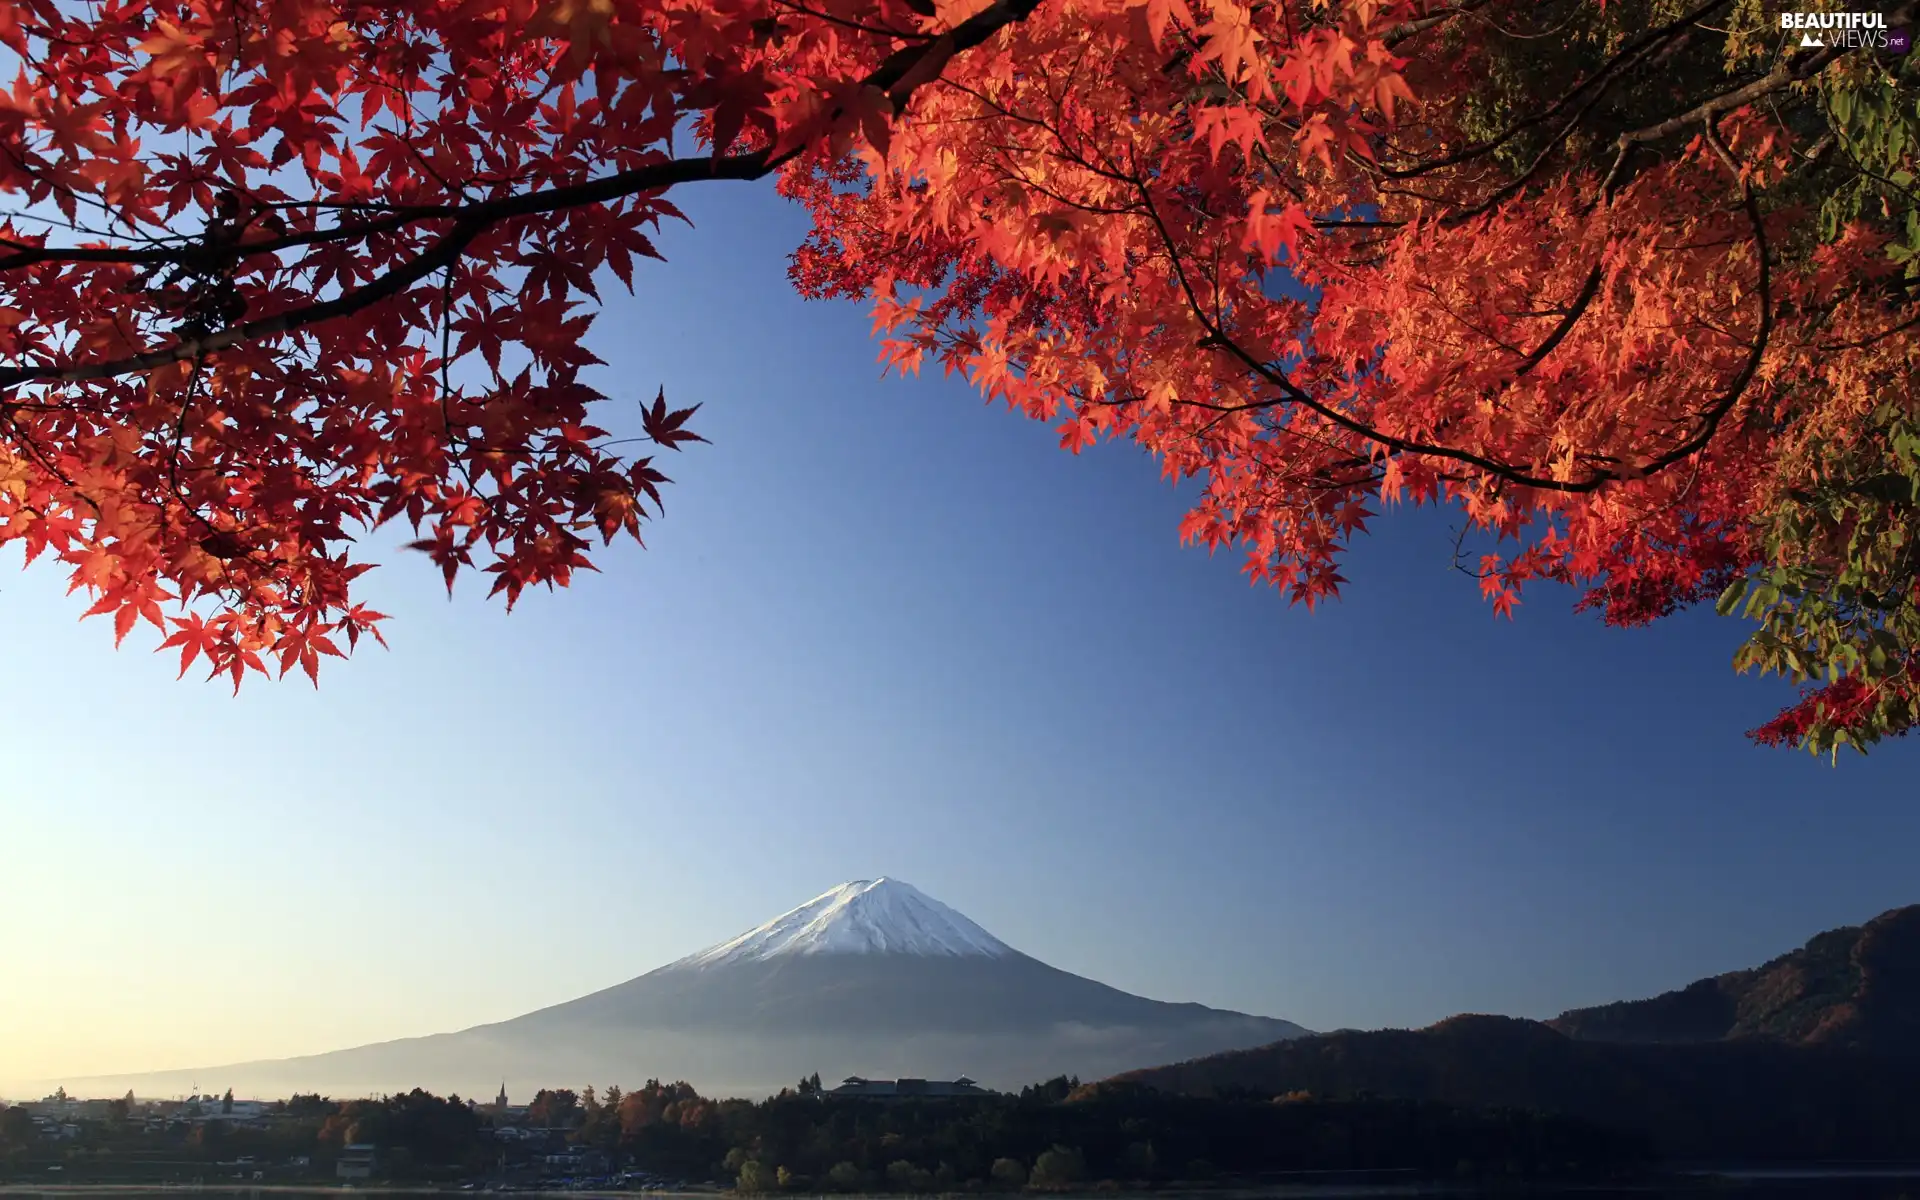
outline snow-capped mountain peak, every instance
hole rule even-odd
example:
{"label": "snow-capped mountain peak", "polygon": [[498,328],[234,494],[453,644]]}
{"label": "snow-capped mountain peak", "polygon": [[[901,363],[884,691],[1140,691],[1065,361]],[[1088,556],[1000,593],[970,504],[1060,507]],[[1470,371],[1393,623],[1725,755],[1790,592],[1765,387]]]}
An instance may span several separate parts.
{"label": "snow-capped mountain peak", "polygon": [[755,961],[790,955],[839,954],[888,954],[1003,957],[1014,951],[966,917],[902,881],[882,877],[845,883],[742,935],[676,962],[672,967],[701,967]]}

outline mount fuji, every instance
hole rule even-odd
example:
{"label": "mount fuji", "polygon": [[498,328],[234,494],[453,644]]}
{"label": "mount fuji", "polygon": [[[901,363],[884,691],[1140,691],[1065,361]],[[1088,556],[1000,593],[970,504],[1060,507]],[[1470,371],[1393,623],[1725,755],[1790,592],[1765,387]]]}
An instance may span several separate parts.
{"label": "mount fuji", "polygon": [[848,1074],[948,1078],[964,1074],[994,1088],[1013,1088],[1064,1073],[1088,1079],[1306,1035],[1308,1031],[1288,1021],[1136,996],[1052,967],[1010,947],[958,912],[901,881],[883,878],[845,883],[753,930],[605,990],[499,1023],[317,1055],[112,1080],[143,1095],[164,1094],[198,1083],[271,1096],[318,1090],[337,1096],[421,1088],[485,1096],[507,1078],[517,1089],[684,1078],[709,1095],[764,1095],[814,1071],[831,1080]]}

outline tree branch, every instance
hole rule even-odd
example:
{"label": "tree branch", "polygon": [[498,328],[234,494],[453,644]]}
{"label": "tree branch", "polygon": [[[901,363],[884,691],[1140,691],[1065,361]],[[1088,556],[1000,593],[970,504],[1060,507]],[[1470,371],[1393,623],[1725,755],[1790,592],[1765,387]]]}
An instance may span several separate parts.
{"label": "tree branch", "polygon": [[[381,216],[328,229],[297,232],[226,248],[235,258],[245,258],[308,245],[367,238],[421,222],[446,219],[484,224],[590,205],[706,179],[756,180],[769,174],[808,149],[801,145],[774,156],[764,150],[732,155],[708,155],[664,160],[594,180],[468,203],[387,207]],[[1025,20],[1042,0],[999,0],[930,44],[906,47],[894,53],[859,83],[890,92],[897,107],[938,75],[920,77],[913,70],[935,54],[956,54],[980,45],[1002,29]],[[84,262],[134,264],[164,264],[191,261],[199,246],[172,248],[30,248],[0,259],[0,272],[45,262]]]}
{"label": "tree branch", "polygon": [[[606,202],[683,183],[717,179],[752,180],[765,177],[810,148],[805,143],[775,155],[763,150],[734,155],[707,155],[648,164],[596,180],[476,202],[395,209],[381,217],[333,229],[291,234],[260,242],[219,247],[220,261],[228,263],[297,246],[370,237],[431,221],[453,220],[453,228],[422,254],[371,283],[340,296],[119,359],[81,364],[46,364],[0,368],[0,389],[38,382],[67,383],[103,379],[201,357],[210,352],[300,329],[361,311],[458,262],[468,245],[484,231],[505,220]],[[898,50],[859,82],[890,92],[897,109],[919,88],[937,79],[947,57],[982,44],[1002,29],[1027,19],[1042,0],[999,0],[930,43]],[[205,262],[212,252],[201,244],[172,249],[29,249],[0,259],[0,271],[47,262],[90,262],[136,264]]]}
{"label": "tree branch", "polygon": [[1783,61],[1765,76],[1744,86],[1712,98],[1683,113],[1660,123],[1621,134],[1616,144],[1622,152],[1633,144],[1653,142],[1703,122],[1710,122],[1721,115],[1816,74],[1838,56],[1843,47],[1834,46],[1815,51],[1808,55],[1791,57]]}

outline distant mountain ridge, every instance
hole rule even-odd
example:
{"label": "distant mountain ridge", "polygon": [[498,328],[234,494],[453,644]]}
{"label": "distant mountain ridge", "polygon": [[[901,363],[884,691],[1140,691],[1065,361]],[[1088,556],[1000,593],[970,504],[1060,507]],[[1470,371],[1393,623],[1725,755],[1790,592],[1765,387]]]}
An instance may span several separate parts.
{"label": "distant mountain ridge", "polygon": [[962,1073],[995,1088],[1014,1088],[1056,1075],[1097,1078],[1128,1069],[1304,1035],[1302,1027],[1279,1019],[1147,999],[1056,969],[1005,944],[966,917],[901,881],[884,878],[848,882],[735,938],[612,987],[492,1025],[298,1058],[88,1082],[92,1086],[160,1095],[198,1083],[275,1094],[318,1090],[338,1096],[421,1087],[489,1096],[503,1078],[531,1088],[684,1079],[711,1095],[765,1095],[808,1074],[951,1078]]}
{"label": "distant mountain ridge", "polygon": [[1767,1160],[1910,1158],[1920,1150],[1920,1062],[1915,1059],[1914,1023],[1920,1016],[1920,905],[1889,912],[1862,926],[1832,931],[1761,967],[1722,975],[1652,999],[1571,1011],[1550,1022],[1481,1015],[1460,1015],[1420,1030],[1340,1031],[1123,1074],[1109,1083],[1199,1095],[1244,1091],[1340,1097],[1360,1095],[1557,1112],[1648,1135],[1671,1157]]}
{"label": "distant mountain ridge", "polygon": [[1708,978],[1656,997],[1569,1011],[1546,1024],[1577,1040],[1617,1042],[1698,1042],[1743,1038],[1766,1038],[1795,1044],[1849,1046],[1881,1053],[1920,1057],[1920,904],[1889,911],[1862,925],[1830,930],[1762,966]]}

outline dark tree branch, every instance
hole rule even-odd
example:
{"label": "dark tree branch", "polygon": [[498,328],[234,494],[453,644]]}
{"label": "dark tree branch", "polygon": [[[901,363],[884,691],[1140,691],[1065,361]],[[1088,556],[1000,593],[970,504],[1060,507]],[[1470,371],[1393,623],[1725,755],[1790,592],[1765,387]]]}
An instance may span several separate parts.
{"label": "dark tree branch", "polygon": [[1569,333],[1585,312],[1598,292],[1603,278],[1603,262],[1596,261],[1581,289],[1572,302],[1562,321],[1536,349],[1525,357],[1514,373],[1514,379],[1521,378],[1536,368]]}
{"label": "dark tree branch", "polygon": [[[667,160],[586,182],[476,202],[395,209],[384,216],[334,229],[291,234],[251,244],[150,249],[27,250],[0,259],[0,272],[44,262],[175,263],[202,266],[216,252],[224,264],[301,245],[365,238],[430,222],[452,220],[453,226],[426,251],[365,286],[332,299],[181,340],[172,345],[113,360],[76,364],[38,364],[0,369],[0,389],[30,383],[70,383],[102,379],[199,358],[210,352],[302,329],[363,310],[458,262],[469,244],[485,230],[507,220],[607,202],[628,196],[711,179],[753,180],[767,176],[810,148],[804,143],[774,155],[765,149],[737,155],[710,155]],[[898,50],[859,82],[888,92],[898,108],[920,87],[936,80],[949,56],[980,45],[1000,30],[1027,19],[1042,0],[999,0],[930,43]]]}
{"label": "dark tree branch", "polygon": [[1841,48],[1836,46],[1818,50],[1806,55],[1796,55],[1784,60],[1765,76],[1741,87],[1714,97],[1685,112],[1660,123],[1621,134],[1616,144],[1623,153],[1631,145],[1656,141],[1715,118],[1771,93],[1808,78],[1822,70],[1840,54]]}
{"label": "dark tree branch", "polygon": [[367,285],[339,297],[176,342],[170,346],[119,359],[62,366],[56,363],[0,369],[0,388],[38,382],[69,383],[103,379],[189,360],[235,345],[297,330],[360,311],[399,293],[425,277],[456,262],[484,225],[462,221],[426,252]]}

